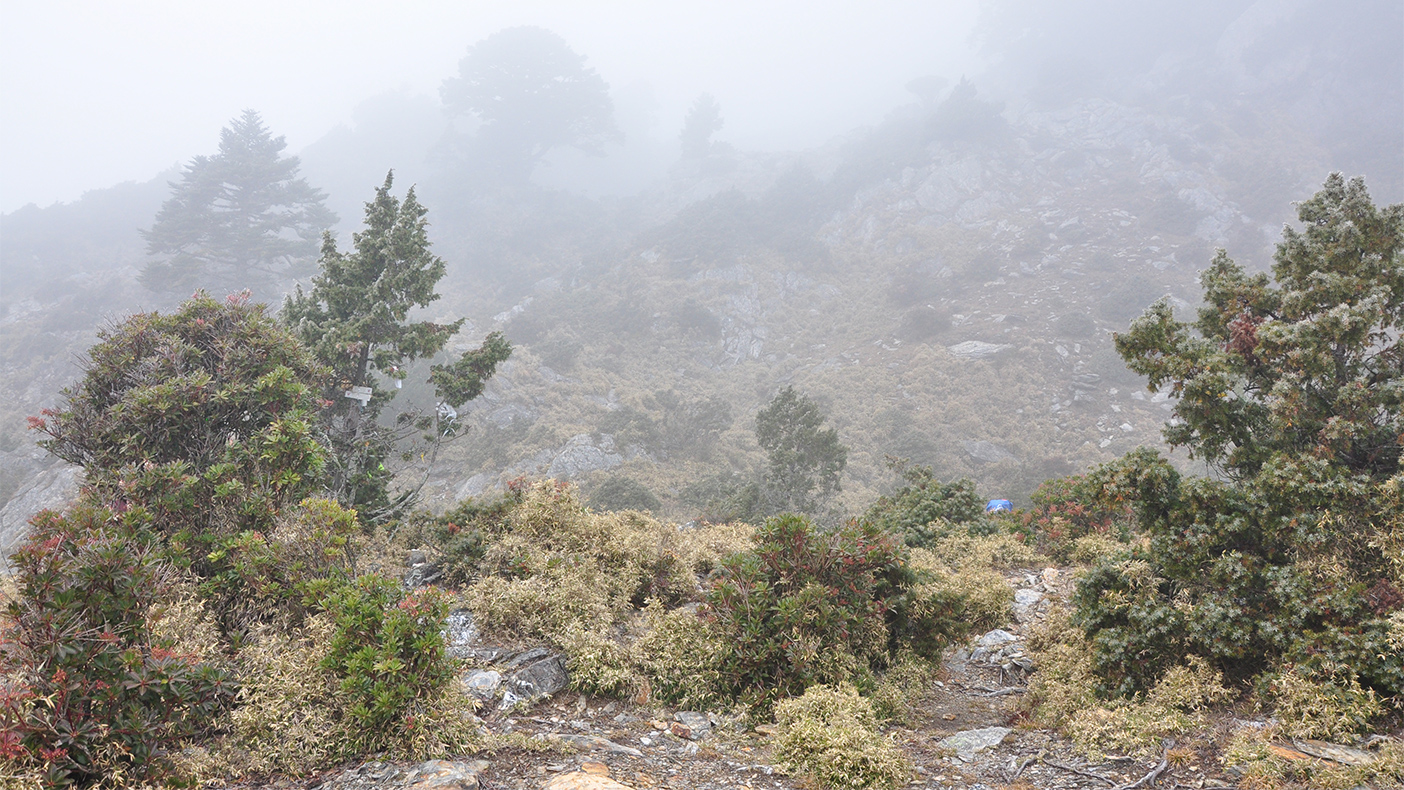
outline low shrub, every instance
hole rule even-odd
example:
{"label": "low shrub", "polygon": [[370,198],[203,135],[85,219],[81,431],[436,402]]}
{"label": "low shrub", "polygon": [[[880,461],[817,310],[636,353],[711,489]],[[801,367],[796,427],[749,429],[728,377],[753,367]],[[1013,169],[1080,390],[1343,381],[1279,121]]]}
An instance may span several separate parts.
{"label": "low shrub", "polygon": [[671,606],[702,598],[698,576],[717,569],[723,557],[749,545],[749,528],[737,525],[681,529],[637,512],[592,513],[581,505],[575,487],[548,481],[531,485],[501,521],[487,526],[486,547],[479,565],[480,579],[465,589],[464,597],[478,622],[487,632],[518,639],[544,639],[561,646],[573,625],[604,632],[653,598]]}
{"label": "low shrub", "polygon": [[1234,694],[1224,686],[1222,676],[1203,659],[1192,655],[1185,664],[1171,668],[1149,692],[1130,698],[1104,699],[1098,694],[1100,679],[1095,670],[1095,650],[1085,633],[1074,625],[1066,609],[1055,609],[1031,634],[1027,645],[1039,667],[1029,680],[1029,691],[1024,702],[1040,725],[1062,729],[1084,752],[1094,756],[1109,751],[1134,752],[1154,751],[1164,737],[1186,733],[1206,726],[1206,709],[1230,699]]}
{"label": "low shrub", "polygon": [[1143,696],[1082,709],[1072,715],[1064,729],[1075,743],[1088,753],[1154,751],[1165,737],[1187,733],[1205,727],[1207,707],[1229,700],[1234,694],[1223,685],[1223,678],[1203,659],[1191,655],[1187,664],[1170,669],[1155,686]]}
{"label": "low shrub", "polygon": [[1274,704],[1274,715],[1281,723],[1282,732],[1292,737],[1320,739],[1345,742],[1356,734],[1366,732],[1371,722],[1383,713],[1383,705],[1373,690],[1361,687],[1357,674],[1346,667],[1335,666],[1316,670],[1288,667],[1265,678],[1267,694]]}
{"label": "low shrub", "polygon": [[577,623],[569,627],[562,645],[569,658],[569,668],[573,687],[586,693],[617,697],[632,696],[639,699],[654,700],[686,709],[706,709],[721,700],[720,665],[725,646],[715,622],[700,616],[695,606],[669,610],[655,599],[646,605],[628,641],[616,640]]}
{"label": "low shrub", "polygon": [[1113,495],[1105,484],[1111,465],[1103,465],[1087,475],[1076,475],[1044,481],[1031,496],[1032,506],[1022,514],[1022,529],[1031,536],[1033,545],[1062,562],[1074,561],[1072,554],[1079,551],[1085,556],[1089,549],[1099,549],[1106,542],[1123,543],[1130,538],[1134,513],[1125,498]]}
{"label": "low shrub", "polygon": [[322,666],[329,652],[334,626],[326,614],[310,618],[303,629],[289,633],[260,624],[251,631],[236,659],[239,674],[243,679],[235,709],[230,713],[231,744],[226,758],[233,773],[262,775],[273,772],[295,776],[304,776],[336,760],[348,751],[343,743],[342,702],[336,677]]}
{"label": "low shrub", "polygon": [[695,607],[685,607],[669,611],[659,601],[652,601],[644,610],[641,624],[643,632],[633,645],[633,659],[649,685],[650,697],[681,708],[700,709],[711,707],[722,700],[721,668],[726,649],[724,633],[713,619],[701,616]]}
{"label": "low shrub", "polygon": [[606,480],[595,489],[590,498],[589,506],[596,511],[613,511],[632,510],[656,512],[662,510],[662,502],[647,487],[633,478],[622,476],[615,476]]}
{"label": "low shrub", "polygon": [[423,702],[443,691],[453,676],[452,666],[446,658],[443,631],[449,608],[447,597],[432,587],[405,593],[396,580],[367,574],[332,591],[323,604],[334,627],[322,665],[338,679],[341,694],[345,696],[350,738],[360,751],[371,752],[389,749],[413,736],[425,711]]}
{"label": "low shrub", "polygon": [[934,686],[940,673],[939,662],[917,656],[909,650],[902,650],[882,674],[878,682],[868,697],[878,720],[902,724],[910,723],[919,706]]}
{"label": "low shrub", "polygon": [[843,684],[836,687],[821,685],[812,686],[802,696],[782,702],[776,708],[775,757],[785,769],[803,776],[814,786],[826,790],[844,788],[859,790],[894,790],[907,784],[911,776],[911,765],[897,747],[878,731],[872,704],[849,685]]}
{"label": "low shrub", "polygon": [[1048,616],[1030,631],[1027,648],[1036,662],[1037,670],[1029,679],[1028,690],[1023,702],[1037,723],[1045,727],[1064,728],[1077,712],[1096,707],[1099,703],[1097,688],[1099,680],[1093,669],[1094,656],[1092,647],[1083,630],[1072,625],[1069,610],[1063,607],[1055,607],[1049,611]]}
{"label": "low shrub", "polygon": [[442,575],[440,581],[443,586],[457,586],[470,583],[478,577],[480,563],[487,548],[487,535],[500,532],[510,512],[520,501],[521,489],[516,488],[501,496],[480,499],[468,498],[444,514],[437,516],[427,511],[416,511],[388,528],[396,546],[410,549],[430,546],[437,551],[437,562]]}
{"label": "low shrub", "polygon": [[909,553],[898,537],[868,522],[851,522],[835,532],[822,532],[802,516],[781,516],[769,520],[755,535],[755,549],[728,557],[717,574],[708,604],[722,632],[721,687],[729,694],[762,711],[781,698],[796,696],[813,684],[849,682],[870,690],[875,676],[903,649],[920,658],[935,659],[946,645],[975,629],[1002,621],[1013,593],[999,576],[989,571],[956,571],[918,548]]}
{"label": "low shrub", "polygon": [[1046,558],[1011,534],[1002,533],[982,536],[952,535],[938,540],[926,547],[932,556],[951,568],[1001,571],[1032,567],[1046,563]]}
{"label": "low shrub", "polygon": [[755,706],[768,707],[777,699],[798,695],[811,685],[852,680],[859,668],[885,663],[889,638],[887,615],[914,579],[905,563],[905,550],[896,537],[870,524],[851,523],[833,534],[820,532],[803,516],[786,515],[770,519],[756,532],[756,548],[724,559],[708,601],[725,632],[728,649],[722,665],[723,683],[729,692]]}
{"label": "low shrub", "polygon": [[962,558],[962,564],[954,565],[942,560],[934,553],[918,548],[911,551],[910,566],[914,574],[914,583],[906,595],[905,604],[896,614],[911,625],[903,641],[928,658],[937,657],[945,646],[970,634],[999,626],[1007,622],[1013,600],[1013,591],[1003,577],[988,564],[979,562],[978,555]]}
{"label": "low shrub", "polygon": [[907,545],[925,547],[942,538],[952,535],[988,534],[994,530],[993,523],[984,517],[983,503],[976,494],[974,481],[965,478],[946,483],[939,481],[930,467],[920,466],[909,467],[901,459],[889,459],[889,467],[900,474],[905,484],[894,493],[880,497],[868,509],[865,518],[883,529],[903,537]]}
{"label": "low shrub", "polygon": [[254,623],[272,623],[296,628],[308,614],[311,602],[329,586],[347,578],[352,572],[353,542],[361,528],[355,512],[325,498],[308,498],[278,517],[272,530],[267,533],[249,530],[221,540],[207,558],[211,571],[200,587],[206,599],[217,602],[226,632],[241,631]]}
{"label": "low shrub", "polygon": [[213,664],[174,652],[151,634],[147,616],[171,589],[172,570],[158,558],[158,541],[143,510],[134,508],[118,515],[105,508],[81,504],[63,516],[48,510],[32,519],[32,534],[13,556],[19,576],[19,596],[8,604],[2,668],[7,683],[0,701],[0,757],[38,769],[46,786],[88,785],[97,782],[129,782],[160,777],[173,771],[165,754],[182,740],[207,731],[235,693],[229,677]]}
{"label": "low shrub", "polygon": [[[439,655],[437,665],[418,673],[384,644],[392,640],[385,632],[398,629],[393,615],[377,629],[366,629],[352,635],[327,612],[310,617],[302,628],[287,632],[262,625],[255,627],[235,659],[242,682],[237,705],[229,716],[230,737],[216,749],[227,773],[246,775],[284,774],[302,777],[338,760],[351,759],[369,752],[379,752],[396,759],[429,760],[474,751],[484,739],[472,718],[471,698],[444,679],[449,668]],[[380,666],[347,668],[348,660],[337,660],[336,650],[345,655],[348,638],[358,638],[368,643],[360,653]],[[376,711],[366,700],[368,692],[385,701],[387,710]],[[363,596],[355,607],[364,610],[371,599],[395,600],[373,593]]]}

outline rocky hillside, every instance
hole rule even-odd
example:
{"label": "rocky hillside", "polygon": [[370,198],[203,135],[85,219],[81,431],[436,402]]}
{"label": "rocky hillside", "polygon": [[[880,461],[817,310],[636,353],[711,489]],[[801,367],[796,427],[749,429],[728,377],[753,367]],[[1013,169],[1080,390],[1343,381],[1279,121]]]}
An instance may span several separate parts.
{"label": "rocky hillside", "polygon": [[[843,504],[852,510],[892,482],[883,460],[890,454],[933,466],[941,477],[971,476],[985,493],[1021,499],[1042,481],[1157,441],[1169,408],[1165,394],[1150,393],[1123,367],[1110,342],[1149,303],[1163,296],[1189,311],[1196,275],[1219,245],[1250,266],[1265,266],[1292,198],[1309,194],[1318,175],[1309,157],[1294,171],[1256,174],[1281,183],[1283,198],[1266,210],[1234,175],[1248,142],[1228,132],[1207,143],[1203,126],[1108,101],[1088,101],[1058,112],[1030,112],[978,139],[954,134],[921,142],[926,117],[915,111],[824,150],[790,157],[722,153],[678,169],[647,203],[661,218],[604,259],[559,266],[507,303],[450,292],[444,302],[480,319],[476,331],[504,328],[519,350],[467,417],[473,428],[433,471],[431,489],[438,503],[483,492],[519,474],[568,477],[590,487],[618,474],[641,480],[680,517],[687,517],[699,478],[754,469],[762,458],[753,437],[754,413],[781,387],[790,383],[820,401],[851,450]],[[730,424],[691,425],[705,408],[722,408]]]}

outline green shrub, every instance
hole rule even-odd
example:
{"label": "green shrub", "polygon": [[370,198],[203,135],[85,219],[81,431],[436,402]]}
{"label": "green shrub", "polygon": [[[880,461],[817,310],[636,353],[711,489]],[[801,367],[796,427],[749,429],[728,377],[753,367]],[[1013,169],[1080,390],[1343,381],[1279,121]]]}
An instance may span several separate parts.
{"label": "green shrub", "polygon": [[1003,616],[1011,594],[1001,578],[984,577],[973,583],[934,562],[912,562],[898,538],[868,522],[851,522],[835,532],[822,532],[801,516],[781,516],[769,520],[755,535],[755,548],[729,557],[722,563],[708,600],[722,633],[721,687],[726,693],[762,710],[778,699],[798,695],[815,683],[855,682],[870,688],[874,673],[905,647],[921,658],[936,658],[951,639]]}
{"label": "green shrub", "polygon": [[367,574],[330,592],[323,605],[335,628],[320,666],[333,673],[346,700],[349,732],[361,751],[379,751],[405,738],[419,723],[423,701],[443,690],[453,676],[452,666],[446,658],[442,632],[449,607],[447,597],[432,587],[405,594],[397,581]]}
{"label": "green shrub", "polygon": [[245,531],[219,541],[217,548],[208,555],[213,571],[200,587],[207,599],[221,602],[226,626],[244,627],[255,622],[277,623],[295,628],[308,613],[308,604],[321,591],[352,574],[352,543],[361,529],[354,513],[329,500],[308,498],[278,517],[271,532]]}
{"label": "green shrub", "polygon": [[500,496],[482,499],[468,498],[441,516],[422,510],[409,515],[391,527],[391,534],[396,545],[407,548],[434,547],[439,555],[437,560],[442,576],[440,583],[449,587],[467,584],[477,577],[480,563],[487,548],[487,535],[500,532],[511,510],[521,499],[519,490]]}
{"label": "green shrub", "polygon": [[32,519],[33,533],[13,557],[19,572],[19,596],[7,605],[8,629],[1,668],[8,681],[0,706],[0,757],[40,767],[44,784],[51,786],[86,785],[101,781],[131,781],[159,777],[172,770],[165,753],[181,740],[205,731],[234,694],[228,677],[214,666],[171,651],[171,646],[152,639],[146,618],[170,587],[171,569],[158,559],[158,541],[144,512],[134,508],[120,515],[103,508],[80,504],[64,517],[47,510]]}
{"label": "green shrub", "polygon": [[1271,674],[1266,681],[1268,695],[1274,703],[1274,716],[1280,720],[1283,732],[1292,737],[1322,739],[1345,742],[1355,735],[1367,731],[1371,721],[1381,715],[1383,708],[1373,689],[1363,688],[1354,672],[1346,667],[1324,667],[1317,672],[1303,671],[1295,666]]}
{"label": "green shrub", "polygon": [[[1123,696],[1147,693],[1190,656],[1201,656],[1233,682],[1245,683],[1288,666],[1312,678],[1334,677],[1334,667],[1349,667],[1363,691],[1392,706],[1404,698],[1404,659],[1391,642],[1392,618],[1404,605],[1404,501],[1400,435],[1404,428],[1404,372],[1395,362],[1404,351],[1398,328],[1404,321],[1404,204],[1376,208],[1360,178],[1348,181],[1337,173],[1310,199],[1297,204],[1300,228],[1285,227],[1270,273],[1248,273],[1221,251],[1200,275],[1204,300],[1192,325],[1179,320],[1167,299],[1156,303],[1114,339],[1118,352],[1154,391],[1173,393],[1173,420],[1164,427],[1165,440],[1216,471],[1212,478],[1183,478],[1164,458],[1144,448],[1098,471],[1103,496],[1133,505],[1141,543],[1122,555],[1107,558],[1080,581],[1075,600],[1078,620],[1094,646],[1093,668],[1107,691]],[[1290,693],[1279,702],[1296,706]]]}
{"label": "green shrub", "polygon": [[889,459],[889,467],[900,473],[906,483],[893,494],[882,496],[869,507],[864,517],[886,530],[901,536],[909,546],[926,546],[943,537],[954,534],[987,534],[992,531],[984,518],[983,504],[976,494],[974,482],[968,478],[945,483],[940,482],[930,467],[921,466],[907,467],[902,460]]}
{"label": "green shrub", "polygon": [[1376,487],[1356,481],[1340,486],[1325,475],[1322,482],[1350,511],[1343,512],[1324,502],[1316,512],[1304,512],[1282,500],[1282,490],[1267,495],[1239,485],[1203,479],[1182,480],[1164,460],[1147,451],[1123,458],[1108,484],[1136,491],[1145,541],[1103,561],[1083,577],[1074,596],[1078,622],[1091,635],[1096,653],[1096,670],[1108,691],[1125,696],[1151,688],[1167,670],[1191,654],[1206,657],[1234,681],[1244,681],[1277,665],[1296,665],[1310,672],[1327,665],[1351,665],[1362,683],[1384,697],[1404,694],[1404,663],[1389,645],[1391,596],[1374,603],[1368,592],[1398,587],[1378,548],[1402,527],[1397,486],[1392,480]]}
{"label": "green shrub", "polygon": [[608,479],[599,485],[591,496],[589,504],[592,509],[599,511],[619,511],[623,510],[658,511],[662,509],[662,503],[647,487],[632,478],[621,476],[616,476]]}
{"label": "green shrub", "polygon": [[[1129,503],[1109,495],[1104,479],[1109,467],[1104,465],[1088,475],[1076,475],[1044,481],[1031,496],[1032,506],[1022,516],[1022,529],[1031,536],[1034,545],[1061,561],[1070,561],[1079,541],[1085,538],[1124,542],[1129,538],[1133,513]],[[1085,541],[1082,545],[1084,554],[1091,545]]]}
{"label": "green shrub", "polygon": [[235,631],[245,625],[238,616],[257,595],[232,583],[241,575],[226,565],[233,544],[273,532],[282,514],[316,491],[324,477],[326,453],[314,434],[317,404],[312,388],[324,371],[294,337],[265,314],[265,307],[236,296],[222,303],[198,293],[172,313],[140,313],[99,334],[99,342],[89,350],[82,380],[63,391],[64,405],[31,419],[31,427],[49,437],[40,443],[53,455],[83,467],[91,501],[142,506],[165,541],[161,551],[202,578],[224,575],[224,582],[208,590],[210,607],[226,630]]}
{"label": "green shrub", "polygon": [[911,775],[911,766],[898,748],[878,731],[872,705],[848,684],[836,686],[817,685],[810,688],[800,697],[782,702],[776,708],[775,756],[785,769],[803,775],[815,786],[822,789],[893,790],[906,785]]}

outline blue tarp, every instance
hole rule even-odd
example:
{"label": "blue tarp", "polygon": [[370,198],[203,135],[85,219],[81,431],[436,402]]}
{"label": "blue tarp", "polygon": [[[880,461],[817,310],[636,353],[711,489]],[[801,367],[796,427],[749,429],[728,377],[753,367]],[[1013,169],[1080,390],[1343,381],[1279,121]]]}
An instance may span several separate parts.
{"label": "blue tarp", "polygon": [[985,513],[1013,512],[1013,504],[1010,500],[1002,499],[991,499],[985,507]]}

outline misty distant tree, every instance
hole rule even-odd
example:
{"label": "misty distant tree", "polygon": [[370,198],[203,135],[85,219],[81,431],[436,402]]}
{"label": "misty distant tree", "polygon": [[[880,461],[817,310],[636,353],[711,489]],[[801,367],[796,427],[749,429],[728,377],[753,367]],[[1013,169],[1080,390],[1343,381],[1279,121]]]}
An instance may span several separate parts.
{"label": "misty distant tree", "polygon": [[680,136],[683,159],[699,159],[708,155],[712,147],[711,136],[723,127],[724,122],[720,114],[720,107],[714,97],[707,93],[703,93],[694,102],[685,120]]}
{"label": "misty distant tree", "polygon": [[914,94],[920,99],[923,106],[929,108],[935,107],[942,93],[949,84],[948,80],[942,77],[934,75],[925,75],[914,79],[905,84],[906,89]]}
{"label": "misty distant tree", "polygon": [[770,514],[785,512],[812,513],[827,499],[840,490],[840,475],[846,466],[847,448],[840,443],[836,429],[823,427],[825,417],[817,403],[787,385],[756,417],[756,436],[761,448],[767,452],[767,468],[761,484],[762,507]]}
{"label": "misty distant tree", "polygon": [[594,69],[584,66],[585,57],[574,52],[561,37],[540,27],[527,26],[504,29],[471,46],[459,65],[459,76],[445,81],[440,88],[440,96],[452,117],[473,116],[483,122],[465,153],[505,180],[525,180],[549,151],[566,145],[592,155],[603,155],[605,144],[624,140],[614,121],[614,109],[607,84]]}
{"label": "misty distant tree", "polygon": [[932,136],[942,141],[962,141],[985,142],[1001,137],[1008,131],[1008,125],[1002,114],[1003,104],[981,100],[973,83],[963,77],[949,95],[936,109],[929,122]]}
{"label": "misty distant tree", "polygon": [[171,182],[172,194],[157,213],[153,226],[142,233],[152,257],[142,276],[143,283],[154,290],[189,291],[197,287],[218,290],[252,289],[256,294],[281,276],[296,275],[299,265],[314,260],[322,232],[337,222],[337,216],[325,206],[325,195],[298,176],[299,158],[280,155],[287,144],[282,136],[272,137],[256,111],[246,110],[222,130],[218,154],[196,157],[185,168],[179,182]]}
{"label": "misty distant tree", "polygon": [[[324,236],[319,271],[308,294],[299,287],[284,302],[281,318],[332,372],[323,421],[332,450],[331,489],[341,502],[359,509],[364,520],[375,520],[397,511],[413,499],[414,489],[392,501],[388,490],[394,472],[387,464],[396,445],[419,432],[428,431],[433,448],[453,432],[454,410],[479,395],[498,364],[509,358],[512,348],[500,332],[490,333],[480,347],[447,364],[432,365],[429,380],[440,402],[436,415],[402,414],[395,428],[380,425],[376,419],[397,391],[380,387],[382,380],[403,380],[411,362],[436,356],[463,325],[463,318],[448,324],[409,320],[410,311],[437,301],[436,285],[445,273],[445,262],[432,253],[427,235],[426,209],[419,204],[411,187],[402,201],[391,195],[393,172],[366,205],[365,230],[353,234],[353,251],[342,253],[330,232]],[[361,387],[368,388],[368,401],[346,397]]]}

